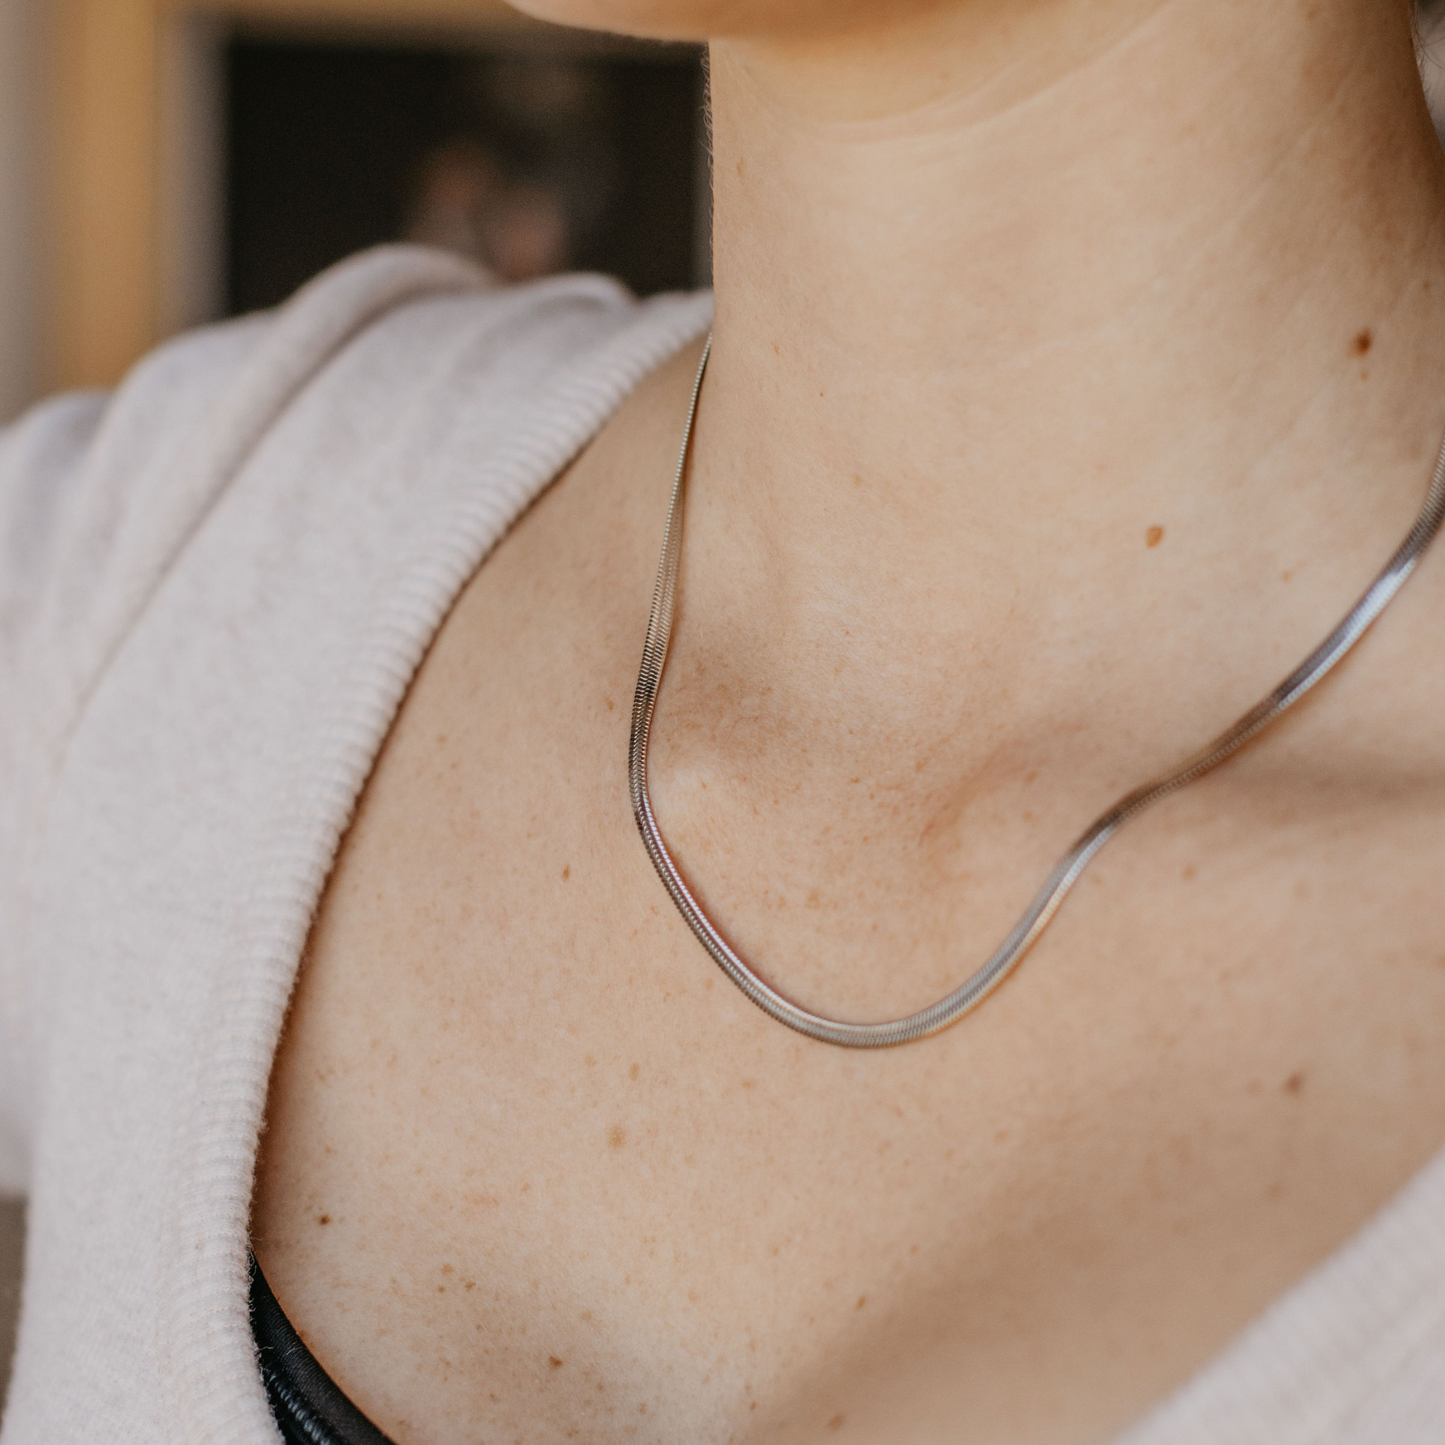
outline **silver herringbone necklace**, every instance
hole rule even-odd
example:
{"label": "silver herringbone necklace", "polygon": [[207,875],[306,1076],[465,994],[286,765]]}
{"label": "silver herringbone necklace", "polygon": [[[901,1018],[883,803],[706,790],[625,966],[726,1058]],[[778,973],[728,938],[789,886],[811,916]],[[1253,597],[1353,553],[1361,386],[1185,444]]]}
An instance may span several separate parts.
{"label": "silver herringbone necklace", "polygon": [[710,336],[701,357],[687,415],[633,708],[629,747],[629,785],[634,814],[648,853],[670,897],[704,948],[745,995],[774,1019],[814,1039],[846,1047],[879,1048],[902,1044],[939,1032],[979,1005],[1010,973],[1045,930],[1085,868],[1121,827],[1157,800],[1188,785],[1226,760],[1297,702],[1342,660],[1398,592],[1435,536],[1445,515],[1445,445],[1441,451],[1423,508],[1395,554],[1346,617],[1284,681],[1225,732],[1172,771],[1124,796],[1089,826],[1058,863],[1018,922],[988,960],[948,995],[923,1010],[895,1020],[866,1024],[832,1021],[794,1003],[770,986],[730,945],[690,892],[659,830],[650,799],[647,766],[650,735],[674,618],[676,585],[680,561],[687,466],[699,395],[711,348]]}

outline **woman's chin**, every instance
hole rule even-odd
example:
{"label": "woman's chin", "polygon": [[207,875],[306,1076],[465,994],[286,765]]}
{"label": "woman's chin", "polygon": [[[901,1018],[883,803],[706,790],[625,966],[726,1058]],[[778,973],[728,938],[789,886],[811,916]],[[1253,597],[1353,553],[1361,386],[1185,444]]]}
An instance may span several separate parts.
{"label": "woman's chin", "polygon": [[513,8],[535,19],[566,26],[664,40],[703,41],[735,18],[740,6],[723,4],[720,0],[506,0]]}
{"label": "woman's chin", "polygon": [[[701,42],[711,39],[754,37],[767,35],[820,33],[860,22],[886,21],[911,12],[943,8],[937,0],[506,0],[514,8],[537,19],[568,26],[666,40]],[[942,0],[951,7],[967,6],[972,0]]]}

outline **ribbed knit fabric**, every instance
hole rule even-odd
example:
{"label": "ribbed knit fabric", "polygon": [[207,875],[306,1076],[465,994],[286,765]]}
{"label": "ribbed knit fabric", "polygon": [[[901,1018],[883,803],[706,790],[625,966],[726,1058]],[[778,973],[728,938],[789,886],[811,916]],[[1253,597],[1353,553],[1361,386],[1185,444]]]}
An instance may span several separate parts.
{"label": "ribbed knit fabric", "polygon": [[[602,278],[570,278],[499,292],[461,263],[402,247],[362,256],[317,281],[280,312],[194,335],[156,354],[110,399],[87,395],[51,404],[0,438],[0,1186],[30,1194],[30,1235],[19,1345],[2,1445],[278,1445],[253,1349],[247,1306],[247,1217],[258,1134],[274,1050],[310,919],[356,799],[416,666],[457,594],[519,513],[588,441],[642,376],[707,327],[707,296],[636,301]],[[1445,1440],[1445,1159],[1126,1439],[1128,1445],[1438,1445]]]}

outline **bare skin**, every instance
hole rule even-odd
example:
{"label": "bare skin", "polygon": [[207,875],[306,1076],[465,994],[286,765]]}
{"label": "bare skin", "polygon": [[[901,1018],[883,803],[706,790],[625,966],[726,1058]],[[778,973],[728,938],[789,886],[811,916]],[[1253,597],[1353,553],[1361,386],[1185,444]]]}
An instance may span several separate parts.
{"label": "bare skin", "polygon": [[[761,1016],[714,971],[664,897],[635,836],[624,789],[627,714],[693,352],[654,373],[467,587],[427,658],[374,773],[320,911],[273,1080],[255,1201],[254,1246],[287,1311],[344,1388],[401,1445],[516,1441],[1082,1445],[1110,1440],[1360,1226],[1445,1142],[1445,658],[1445,562],[1432,557],[1343,671],[1253,750],[1131,828],[1107,850],[1020,973],[975,1016],[925,1044],[863,1056],[805,1042]],[[548,0],[554,18],[715,37],[718,329],[697,438],[679,625],[658,718],[653,792],[665,829],[714,914],[789,993],[841,1017],[882,1017],[932,1001],[984,957],[1077,829],[1116,796],[1215,733],[1281,677],[1348,607],[1411,522],[1445,425],[1445,215],[1438,150],[1418,103],[1405,17],[1377,0],[1136,0],[814,6],[692,0]]]}

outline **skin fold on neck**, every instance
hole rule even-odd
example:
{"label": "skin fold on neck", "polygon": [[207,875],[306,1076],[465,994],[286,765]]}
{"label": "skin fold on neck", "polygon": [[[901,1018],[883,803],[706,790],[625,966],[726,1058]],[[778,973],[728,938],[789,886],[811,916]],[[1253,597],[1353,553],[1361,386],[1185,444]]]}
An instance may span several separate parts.
{"label": "skin fold on neck", "polygon": [[[780,673],[773,637],[786,637],[803,694],[844,665],[855,688],[887,687],[898,636],[987,644],[1003,666],[1048,645],[1058,688],[1078,687],[1067,658],[1145,612],[1172,625],[1181,647],[1155,650],[1166,672],[1203,626],[1226,630],[1268,607],[1281,641],[1302,654],[1342,612],[1411,521],[1445,420],[1437,376],[1444,290],[1439,149],[1419,94],[1407,15],[1375,0],[1334,3],[1148,0],[1020,5],[983,1],[877,20],[713,40],[712,66],[717,323],[694,455],[688,526],[700,552],[684,561],[683,646],[689,617],[718,619],[717,643],[739,667],[738,636],[758,639],[759,678]],[[1286,589],[1272,584],[1312,559],[1335,569],[1332,585]],[[909,689],[927,711],[951,681],[924,671]],[[777,693],[779,714],[796,714],[794,698]]]}

